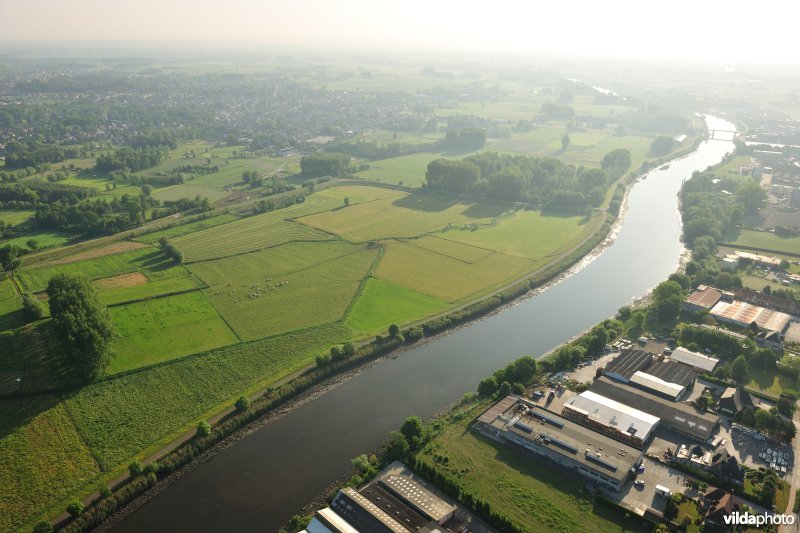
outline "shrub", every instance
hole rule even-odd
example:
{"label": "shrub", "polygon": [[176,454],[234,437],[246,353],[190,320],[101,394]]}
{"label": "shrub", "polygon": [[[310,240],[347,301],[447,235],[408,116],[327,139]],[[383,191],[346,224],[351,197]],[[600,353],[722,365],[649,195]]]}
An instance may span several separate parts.
{"label": "shrub", "polygon": [[75,517],[81,514],[84,508],[83,503],[77,500],[73,500],[66,508],[66,510],[71,516]]}
{"label": "shrub", "polygon": [[136,477],[142,474],[143,470],[143,465],[139,461],[135,461],[130,463],[128,467],[130,476],[132,477]]}
{"label": "shrub", "polygon": [[241,412],[245,411],[249,409],[251,405],[251,400],[247,396],[243,395],[238,398],[235,403],[235,407],[237,411]]}
{"label": "shrub", "polygon": [[196,437],[206,437],[212,434],[212,428],[207,421],[203,420],[203,421],[199,422],[196,429]]}

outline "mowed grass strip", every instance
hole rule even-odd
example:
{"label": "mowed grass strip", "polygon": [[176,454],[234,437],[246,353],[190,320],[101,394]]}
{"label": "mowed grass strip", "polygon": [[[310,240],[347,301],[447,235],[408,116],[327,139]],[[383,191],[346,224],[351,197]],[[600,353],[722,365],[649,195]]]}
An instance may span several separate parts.
{"label": "mowed grass strip", "polygon": [[391,323],[403,324],[426,317],[447,307],[448,303],[444,301],[394,284],[378,278],[370,278],[367,282],[363,292],[353,306],[345,322],[350,327],[365,334],[370,334],[386,331]]}
{"label": "mowed grass strip", "polygon": [[[515,451],[502,444],[474,434],[468,427],[469,420],[480,413],[475,411],[458,422],[450,425],[417,457],[457,480],[460,486],[480,499],[489,502],[495,511],[508,517],[524,531],[555,531],[568,533],[579,531],[617,532],[626,530],[622,514],[593,503],[591,495],[584,489],[584,483],[568,475],[557,466],[549,465]],[[433,456],[439,454],[449,457],[446,465],[434,463]]]}
{"label": "mowed grass strip", "polygon": [[580,243],[594,231],[604,217],[597,215],[587,222],[582,216],[548,216],[535,211],[519,211],[508,217],[499,218],[496,225],[491,227],[483,227],[475,231],[465,230],[451,230],[439,236],[444,239],[485,249],[495,250],[502,253],[532,260],[538,265],[548,262]]}
{"label": "mowed grass strip", "polygon": [[58,273],[64,272],[85,274],[91,279],[105,278],[129,272],[148,270],[152,271],[169,267],[171,262],[166,256],[157,249],[152,247],[146,247],[127,252],[98,257],[91,259],[64,264],[22,270],[16,275],[24,289],[31,292],[39,292],[45,290],[51,277]]}
{"label": "mowed grass strip", "polygon": [[386,252],[376,271],[376,276],[406,288],[432,296],[451,303],[488,292],[523,276],[534,269],[534,263],[527,259],[499,253],[492,254],[483,259],[471,264],[431,251],[420,248],[405,242],[387,242]]}
{"label": "mowed grass strip", "polygon": [[112,319],[117,327],[119,335],[111,344],[116,354],[112,360],[107,371],[111,374],[142,367],[194,353],[208,350],[237,342],[238,338],[214,309],[200,290],[188,293],[138,302],[110,308]]}
{"label": "mowed grass strip", "polygon": [[781,237],[770,232],[749,230],[740,230],[739,234],[736,240],[727,244],[734,247],[741,246],[770,252],[785,253],[796,255],[800,255],[800,237]]}
{"label": "mowed grass strip", "polygon": [[55,396],[42,396],[21,400],[3,400],[0,404],[0,487],[0,531],[16,531],[32,520],[48,505],[73,495],[82,485],[99,474],[100,470],[90,451],[80,437],[63,404]]}
{"label": "mowed grass strip", "polygon": [[176,266],[162,270],[150,271],[146,273],[138,272],[123,274],[107,278],[103,278],[94,281],[101,301],[107,305],[111,305],[192,290],[203,287],[202,283],[182,266]]}
{"label": "mowed grass strip", "polygon": [[330,198],[312,195],[304,203],[262,214],[176,238],[173,242],[184,253],[186,262],[194,262],[225,257],[278,245],[294,240],[325,240],[333,237],[308,227],[285,219],[316,212],[340,205]]}
{"label": "mowed grass strip", "polygon": [[226,213],[223,214],[175,226],[136,237],[137,241],[153,244],[156,243],[163,237],[170,239],[229,223],[240,219],[240,217]]}
{"label": "mowed grass strip", "polygon": [[342,318],[379,249],[365,245],[352,245],[339,240],[314,243],[291,243],[261,251],[218,260],[192,264],[187,268],[210,287],[204,291],[214,306],[242,339],[248,340],[334,321]]}
{"label": "mowed grass strip", "polygon": [[489,222],[506,211],[508,207],[498,204],[465,202],[452,197],[421,193],[406,193],[399,197],[389,197],[304,217],[297,220],[304,224],[343,236],[349,239],[362,241],[392,237],[410,237],[436,230],[444,229],[451,225],[464,225]]}

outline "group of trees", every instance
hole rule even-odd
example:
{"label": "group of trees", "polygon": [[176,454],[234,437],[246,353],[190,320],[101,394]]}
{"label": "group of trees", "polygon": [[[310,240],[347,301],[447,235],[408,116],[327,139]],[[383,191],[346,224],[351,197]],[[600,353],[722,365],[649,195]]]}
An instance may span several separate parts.
{"label": "group of trees", "polygon": [[79,150],[75,147],[62,147],[46,143],[37,138],[23,138],[9,142],[6,146],[6,154],[5,165],[9,168],[15,168],[36,167],[44,164],[61,162],[69,158],[74,158],[79,156]]}
{"label": "group of trees", "polygon": [[426,185],[431,188],[458,193],[466,193],[512,201],[521,201],[556,210],[575,210],[590,206],[602,205],[608,185],[630,167],[630,153],[626,150],[615,150],[604,157],[602,168],[577,167],[565,164],[556,159],[483,152],[460,160],[437,159],[429,163],[426,174]]}
{"label": "group of trees", "polygon": [[483,396],[489,396],[497,393],[502,396],[507,394],[512,391],[519,394],[522,393],[523,388],[530,383],[536,374],[537,368],[536,362],[531,356],[523,356],[505,367],[496,371],[493,376],[482,379],[478,386],[478,393]]}
{"label": "group of trees", "polygon": [[123,169],[127,169],[133,172],[156,166],[165,160],[168,156],[168,147],[147,145],[138,147],[123,147],[111,153],[103,155],[97,158],[96,163],[96,170],[103,172],[109,172]]}
{"label": "group of trees", "polygon": [[174,244],[170,242],[166,236],[158,240],[158,245],[162,252],[168,257],[176,264],[181,264],[183,261],[183,254],[181,250],[177,248]]}
{"label": "group of trees", "polygon": [[673,138],[666,136],[658,136],[651,144],[650,151],[650,155],[654,157],[658,157],[667,155],[672,151],[674,144]]}
{"label": "group of trees", "polygon": [[309,177],[338,176],[346,172],[350,165],[351,158],[347,154],[336,152],[322,152],[301,157],[300,163],[302,174]]}
{"label": "group of trees", "polygon": [[764,433],[780,442],[788,444],[794,437],[796,433],[795,425],[791,419],[787,419],[774,412],[767,411],[762,409],[746,407],[735,415],[735,421]]}
{"label": "group of trees", "polygon": [[458,130],[453,130],[447,131],[444,138],[439,143],[439,147],[445,150],[459,151],[468,152],[482,149],[485,145],[486,139],[486,131],[481,128],[465,128]]}
{"label": "group of trees", "polygon": [[49,298],[49,304],[52,318],[65,350],[72,360],[79,376],[87,383],[101,375],[111,358],[110,341],[115,334],[115,329],[107,308],[101,303],[94,287],[88,277],[82,274],[59,273],[50,279],[46,291]]}
{"label": "group of trees", "polygon": [[132,196],[126,194],[109,202],[102,199],[73,203],[62,201],[39,206],[33,220],[36,227],[89,235],[111,234],[140,225],[144,220],[147,209],[154,206],[155,201],[146,195]]}

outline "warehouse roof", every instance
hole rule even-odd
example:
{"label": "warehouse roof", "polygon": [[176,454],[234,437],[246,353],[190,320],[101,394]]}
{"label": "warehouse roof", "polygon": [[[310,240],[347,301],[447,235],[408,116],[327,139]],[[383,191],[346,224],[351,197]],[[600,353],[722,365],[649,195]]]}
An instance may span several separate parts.
{"label": "warehouse roof", "polygon": [[694,352],[682,347],[677,347],[670,355],[670,360],[676,362],[682,363],[693,367],[702,369],[703,371],[710,372],[715,368],[719,360],[700,353]]}
{"label": "warehouse roof", "polygon": [[710,309],[721,299],[723,292],[715,288],[703,285],[699,285],[693,294],[690,295],[686,300],[687,302],[699,307]]}
{"label": "warehouse roof", "polygon": [[501,416],[497,417],[490,425],[498,430],[512,433],[526,440],[579,463],[586,468],[618,481],[626,478],[630,469],[638,462],[642,452],[602,434],[589,429],[538,406],[531,407],[527,405],[525,410],[520,411],[515,408],[516,403]]}
{"label": "warehouse roof", "polygon": [[688,366],[677,362],[667,361],[656,361],[646,369],[646,373],[668,382],[684,386],[690,385],[697,378],[697,373]]}
{"label": "warehouse roof", "polygon": [[653,354],[642,350],[634,349],[629,349],[622,352],[609,363],[606,366],[604,372],[616,374],[626,379],[628,379],[636,372],[649,366],[653,359]]}
{"label": "warehouse roof", "polygon": [[678,398],[685,389],[684,386],[666,381],[648,373],[638,371],[631,377],[630,382],[668,397],[674,400]]}
{"label": "warehouse roof", "polygon": [[661,419],[662,423],[680,428],[684,432],[704,441],[710,436],[719,420],[717,416],[709,413],[700,413],[693,407],[684,403],[670,401],[651,393],[625,385],[605,377],[600,377],[594,381],[590,390],[627,405],[635,405],[648,413]]}
{"label": "warehouse roof", "polygon": [[627,433],[644,441],[659,421],[659,418],[591,391],[586,391],[567,401],[564,405],[564,409],[571,409],[586,415],[592,420],[621,432]]}
{"label": "warehouse roof", "polygon": [[455,510],[455,506],[449,504],[409,477],[397,475],[389,475],[379,480],[379,483],[383,485],[391,491],[410,503],[416,510],[430,519],[438,522],[449,515]]}

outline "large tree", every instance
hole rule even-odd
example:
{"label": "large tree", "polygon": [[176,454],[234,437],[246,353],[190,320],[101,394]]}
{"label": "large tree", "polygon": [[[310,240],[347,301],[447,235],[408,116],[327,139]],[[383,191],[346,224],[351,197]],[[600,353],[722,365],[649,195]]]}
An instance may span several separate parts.
{"label": "large tree", "polygon": [[48,284],[47,291],[52,318],[63,341],[66,351],[73,360],[77,370],[86,383],[92,381],[104,371],[111,357],[110,342],[115,333],[115,329],[107,309],[100,301],[94,287],[84,274],[61,273],[52,277]]}
{"label": "large tree", "polygon": [[670,320],[676,318],[679,312],[683,296],[683,290],[680,284],[675,281],[665,281],[658,285],[653,292],[654,308],[660,320]]}
{"label": "large tree", "polygon": [[0,265],[4,270],[10,274],[13,274],[15,270],[19,267],[20,261],[20,256],[22,255],[22,251],[17,245],[7,245],[0,248]]}

